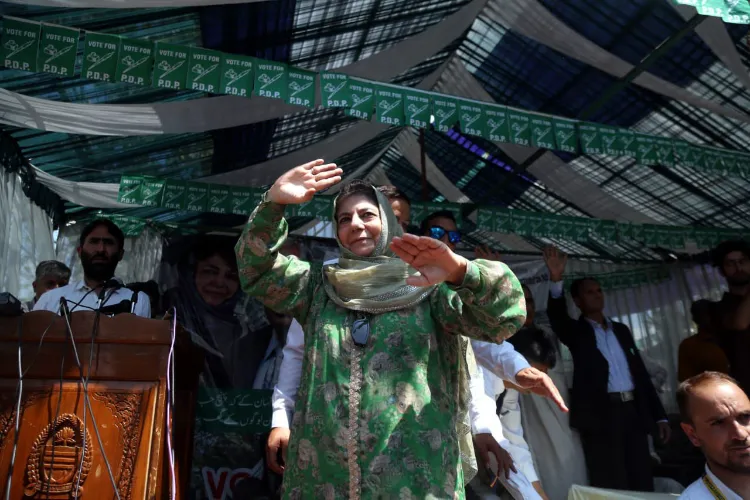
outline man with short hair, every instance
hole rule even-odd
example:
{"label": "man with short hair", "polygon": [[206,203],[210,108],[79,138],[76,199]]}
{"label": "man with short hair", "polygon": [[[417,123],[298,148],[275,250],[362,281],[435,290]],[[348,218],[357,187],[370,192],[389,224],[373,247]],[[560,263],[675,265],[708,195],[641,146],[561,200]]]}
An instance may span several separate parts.
{"label": "man with short hair", "polygon": [[42,295],[48,291],[57,288],[67,285],[70,279],[71,271],[66,265],[61,262],[54,260],[48,260],[38,264],[35,274],[35,279],[32,285],[35,294],[33,299],[25,304],[26,310],[31,311]]}
{"label": "man with short hair", "polygon": [[706,459],[705,475],[690,485],[678,499],[685,500],[708,500],[712,499],[739,500],[750,498],[750,400],[734,379],[724,374],[716,372],[704,372],[681,383],[677,392],[677,399],[682,419],[681,427],[693,445],[700,448]]}
{"label": "man with short hair", "polygon": [[[151,316],[150,300],[144,292],[135,293],[124,286],[122,281],[115,277],[115,271],[118,264],[123,259],[125,238],[121,229],[112,221],[105,219],[97,219],[85,226],[81,234],[77,251],[80,258],[84,276],[82,280],[44,293],[35,305],[34,310],[47,310],[56,313],[60,312],[62,298],[66,299],[69,310],[92,310],[119,305],[123,302],[137,300],[133,314],[147,318]],[[123,305],[130,312],[130,307],[127,303]]]}
{"label": "man with short hair", "polygon": [[563,277],[568,257],[552,246],[543,251],[550,278],[550,295],[547,312],[553,330],[561,342],[568,347],[573,357],[574,369],[571,403],[570,425],[580,433],[591,485],[596,487],[650,492],[654,490],[654,486],[648,435],[659,435],[664,442],[669,441],[670,431],[666,414],[630,331],[626,325],[612,321],[604,315],[604,296],[597,280],[589,277],[576,280],[571,286],[571,296],[582,314],[577,321],[569,316],[563,289]]}
{"label": "man with short hair", "polygon": [[715,306],[714,316],[719,322],[719,330],[717,334],[721,345],[727,355],[730,366],[730,373],[739,383],[744,390],[750,390],[750,331],[750,244],[744,241],[727,241],[720,244],[713,252],[713,263],[720,273],[726,280],[729,290]]}

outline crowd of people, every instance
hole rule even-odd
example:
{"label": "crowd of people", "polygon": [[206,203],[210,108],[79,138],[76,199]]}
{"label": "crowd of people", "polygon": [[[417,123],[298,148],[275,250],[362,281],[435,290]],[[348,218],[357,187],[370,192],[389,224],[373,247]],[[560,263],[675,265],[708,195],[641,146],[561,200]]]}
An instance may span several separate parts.
{"label": "crowd of people", "polygon": [[[253,212],[238,242],[208,237],[195,241],[179,260],[178,283],[161,295],[155,283],[123,285],[115,271],[124,254],[124,233],[110,220],[95,220],[82,230],[78,251],[84,278],[70,284],[70,268],[52,260],[38,265],[30,309],[59,312],[61,299],[67,299],[71,310],[98,309],[150,317],[175,309],[183,327],[206,354],[200,385],[209,389],[272,389],[272,420],[268,436],[228,434],[219,445],[253,476],[237,484],[233,498],[274,498],[282,489],[284,498],[478,498],[563,499],[573,484],[632,491],[682,491],[681,485],[654,476],[653,442],[669,443],[673,432],[652,379],[655,371],[641,355],[629,328],[605,315],[605,296],[596,278],[576,279],[568,292],[581,317],[571,318],[563,285],[567,257],[553,247],[543,251],[550,282],[547,312],[549,327],[536,321],[536,300],[495,251],[478,248],[472,261],[456,252],[462,236],[452,212],[432,213],[410,234],[410,200],[394,186],[375,187],[358,180],[343,185],[334,201],[332,218],[340,257],[324,262],[307,262],[287,239],[286,206],[307,203],[315,194],[341,182],[342,170],[320,160],[291,169],[276,181]],[[684,491],[682,498],[750,498],[750,403],[744,391],[750,383],[750,363],[743,362],[750,342],[750,246],[741,242],[727,242],[715,250],[716,264],[730,288],[720,302],[698,300],[690,309],[698,331],[679,346],[679,405],[684,435],[706,455],[706,473]],[[569,388],[563,368],[563,349],[573,356],[573,381]]]}

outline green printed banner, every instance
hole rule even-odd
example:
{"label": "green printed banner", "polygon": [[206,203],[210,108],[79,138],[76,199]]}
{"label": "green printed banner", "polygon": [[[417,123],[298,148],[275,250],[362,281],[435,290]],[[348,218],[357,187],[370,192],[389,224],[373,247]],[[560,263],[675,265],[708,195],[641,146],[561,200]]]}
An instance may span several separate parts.
{"label": "green printed banner", "polygon": [[303,106],[309,108],[315,107],[316,88],[315,86],[317,73],[310,71],[295,69],[290,68],[287,75],[287,84],[288,88],[287,103],[290,104]]}
{"label": "green printed banner", "polygon": [[409,89],[404,92],[404,108],[406,125],[416,128],[423,129],[427,129],[430,124],[431,110],[431,102],[429,93]]}
{"label": "green printed banner", "polygon": [[243,97],[248,97],[252,95],[254,83],[254,59],[248,56],[223,54],[222,59],[220,89],[220,93],[228,95],[233,95]]}
{"label": "green printed banner", "polygon": [[126,216],[118,214],[105,214],[100,212],[94,215],[98,219],[108,219],[115,223],[120,229],[125,237],[138,237],[143,231],[146,225],[146,221],[135,217]]}
{"label": "green printed banner", "polygon": [[272,411],[271,406],[272,390],[253,390],[231,389],[222,390],[210,389],[201,386],[198,390],[196,409],[196,425],[204,430],[208,429],[214,432],[225,433],[251,434],[268,432],[270,428]]}
{"label": "green printed banner", "polygon": [[689,166],[685,163],[690,160],[690,143],[682,140],[675,139],[673,142],[673,146],[676,163],[682,166]]}
{"label": "green printed banner", "polygon": [[617,227],[618,233],[618,237],[619,241],[632,241],[640,243],[643,243],[644,239],[644,225],[632,223],[618,223]]}
{"label": "green printed banner", "polygon": [[118,202],[123,203],[140,205],[142,202],[142,189],[143,177],[139,176],[123,176],[120,182],[118,196]]}
{"label": "green printed banner", "polygon": [[510,130],[510,139],[513,144],[524,146],[531,146],[531,121],[530,116],[528,113],[509,107],[507,112]]}
{"label": "green printed banner", "polygon": [[347,93],[347,88],[348,76],[344,74],[324,72],[320,74],[322,105],[324,107],[342,107],[347,108],[351,106],[351,100]]}
{"label": "green printed banner", "polygon": [[154,65],[152,85],[158,88],[167,88],[175,90],[184,90],[186,86],[188,71],[189,52],[187,47],[168,43],[156,42],[155,47]]}
{"label": "green printed banner", "polygon": [[219,185],[211,184],[209,186],[207,211],[211,213],[225,214],[229,214],[233,213],[231,191],[231,187],[227,185]]}
{"label": "green printed banner", "polygon": [[601,139],[602,149],[604,154],[614,156],[621,156],[625,154],[621,148],[620,150],[620,144],[618,140],[618,128],[603,125],[599,125],[599,132]]}
{"label": "green printed banner", "polygon": [[159,207],[162,203],[162,199],[166,183],[166,181],[164,180],[146,177],[143,181],[141,189],[141,199],[142,197],[141,205],[148,207]]}
{"label": "green printed banner", "polygon": [[740,168],[739,159],[737,155],[731,152],[725,151],[717,151],[717,154],[721,156],[721,163],[722,167],[721,172],[722,175],[731,176],[741,176]]}
{"label": "green printed banner", "polygon": [[687,156],[683,163],[684,166],[690,167],[698,169],[702,169],[704,165],[704,148],[700,146],[694,145],[689,145]]}
{"label": "green printed banner", "polygon": [[285,64],[271,61],[261,60],[256,60],[255,75],[254,94],[261,97],[266,97],[286,100],[288,96],[288,87],[287,80],[288,66]]}
{"label": "green printed banner", "polygon": [[220,87],[222,54],[217,51],[199,48],[200,47],[191,47],[188,63],[188,72],[186,85],[188,89],[193,90],[210,93],[218,93]]}
{"label": "green printed banner", "polygon": [[480,102],[459,99],[458,104],[459,122],[461,131],[466,134],[481,137],[489,137],[485,126],[486,124],[483,119],[483,106]]}
{"label": "green printed banner", "polygon": [[675,163],[675,154],[672,139],[659,137],[655,139],[655,146],[658,163],[663,166],[674,167]]}
{"label": "green printed banner", "polygon": [[405,125],[404,102],[404,92],[400,87],[377,85],[375,89],[376,120],[381,123],[400,127]]}
{"label": "green printed banner", "polygon": [[595,220],[591,222],[590,234],[597,239],[606,243],[614,243],[618,241],[618,227],[616,222],[605,220]]}
{"label": "green printed banner", "polygon": [[74,76],[75,72],[75,66],[80,30],[76,29],[42,23],[41,38],[37,56],[38,70],[43,72],[55,74],[66,77]]}
{"label": "green printed banner", "polygon": [[208,202],[209,184],[196,182],[188,182],[186,190],[186,210],[198,212],[207,212],[208,208]]}
{"label": "green printed banner", "polygon": [[346,115],[358,118],[362,120],[370,121],[373,115],[375,104],[375,89],[371,82],[353,78],[348,80],[346,93],[347,99],[351,102],[350,106],[346,111]]}
{"label": "green printed banner", "polygon": [[720,18],[727,23],[742,24],[750,24],[750,4],[744,0],[672,0],[676,4],[693,6],[697,9],[698,14]]}
{"label": "green printed banner", "polygon": [[323,220],[330,221],[333,208],[333,201],[332,197],[326,196],[314,196],[312,200],[304,204],[300,205],[294,206],[293,211],[294,215],[301,217],[307,217],[316,218]]}
{"label": "green printed banner", "polygon": [[628,156],[636,159],[638,153],[637,150],[636,135],[633,131],[626,129],[617,129],[617,148],[621,151],[623,156]]}
{"label": "green printed banner", "polygon": [[411,208],[411,222],[415,225],[419,225],[428,216],[433,213],[441,211],[450,211],[454,216],[458,225],[460,226],[462,222],[462,205],[455,203],[433,202],[413,202]]}
{"label": "green printed banner", "polygon": [[721,156],[718,151],[711,148],[705,148],[703,159],[703,168],[706,172],[715,173],[720,173],[723,169],[722,160]]}
{"label": "green printed banner", "polygon": [[483,119],[486,129],[486,138],[492,141],[499,142],[510,142],[510,132],[507,107],[503,106],[490,104],[482,106]]}
{"label": "green printed banner", "polygon": [[578,130],[582,152],[586,154],[603,154],[601,136],[598,124],[588,123],[578,123]]}
{"label": "green printed banner", "polygon": [[638,163],[645,166],[658,165],[658,158],[656,148],[656,143],[654,137],[643,134],[636,134],[635,139],[637,147],[637,154],[636,158]]}
{"label": "green printed banner", "polygon": [[236,187],[231,187],[231,213],[245,215],[249,216],[258,204],[255,197],[255,192],[260,191],[262,197],[262,191],[253,189],[254,188]]}
{"label": "green printed banner", "polygon": [[162,207],[165,208],[179,210],[187,210],[187,183],[183,181],[177,181],[169,180],[166,185],[162,199]]}
{"label": "green printed banner", "polygon": [[147,40],[120,38],[119,52],[116,74],[116,81],[128,83],[143,86],[150,86],[152,81],[154,57],[154,44]]}
{"label": "green printed banner", "polygon": [[532,114],[529,115],[531,119],[531,143],[534,147],[552,150],[555,148],[553,125],[553,121],[551,117],[540,115]]}
{"label": "green printed banner", "polygon": [[82,75],[84,78],[108,82],[114,82],[116,77],[118,61],[118,51],[121,40],[119,36],[114,35],[86,32],[83,57]]}
{"label": "green printed banner", "polygon": [[3,63],[6,68],[34,72],[39,71],[38,64],[38,53],[40,42],[41,24],[20,19],[4,16],[3,21],[2,44],[0,47],[0,57]]}
{"label": "green printed banner", "polygon": [[434,125],[436,130],[444,133],[450,131],[459,120],[458,105],[456,99],[446,96],[438,94],[432,94],[433,112],[435,119]]}
{"label": "green printed banner", "polygon": [[477,229],[484,231],[492,232],[496,231],[495,227],[495,223],[497,212],[497,210],[492,208],[482,207],[477,210],[476,215],[477,216],[476,223]]}
{"label": "green printed banner", "polygon": [[555,137],[556,150],[572,153],[578,153],[578,140],[576,127],[577,122],[573,120],[569,120],[561,118],[553,117],[553,126]]}

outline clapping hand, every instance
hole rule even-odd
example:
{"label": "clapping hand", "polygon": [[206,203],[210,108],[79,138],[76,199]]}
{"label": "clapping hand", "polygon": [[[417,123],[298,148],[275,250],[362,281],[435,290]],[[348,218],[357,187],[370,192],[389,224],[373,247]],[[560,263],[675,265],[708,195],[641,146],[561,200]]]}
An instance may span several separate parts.
{"label": "clapping hand", "polygon": [[270,201],[283,205],[293,205],[306,203],[311,200],[315,193],[322,191],[341,181],[343,170],[337,167],[335,163],[324,164],[324,160],[319,159],[299,166],[288,171],[277,179],[269,191],[268,196]]}
{"label": "clapping hand", "polygon": [[406,281],[408,285],[425,287],[445,282],[455,285],[460,285],[463,281],[468,263],[466,259],[454,253],[443,243],[436,239],[428,237],[421,237],[405,233],[402,237],[394,237],[390,247],[396,255],[420,273],[420,275],[409,277]]}

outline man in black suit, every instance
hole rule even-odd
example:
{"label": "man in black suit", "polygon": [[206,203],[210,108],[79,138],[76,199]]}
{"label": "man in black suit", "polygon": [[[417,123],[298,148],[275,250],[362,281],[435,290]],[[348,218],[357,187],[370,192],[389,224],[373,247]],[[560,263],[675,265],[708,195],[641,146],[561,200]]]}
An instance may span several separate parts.
{"label": "man in black suit", "polygon": [[558,337],[570,350],[574,360],[574,376],[571,399],[570,425],[580,432],[591,485],[597,487],[641,491],[653,491],[653,475],[647,435],[658,435],[665,442],[670,438],[670,431],[665,412],[639,353],[631,333],[626,325],[612,321],[604,315],[604,297],[599,283],[594,278],[581,278],[571,285],[571,296],[583,315],[576,321],[569,316],[562,284],[567,258],[555,248],[547,248],[544,254],[550,277],[550,298],[547,311],[552,328]]}

